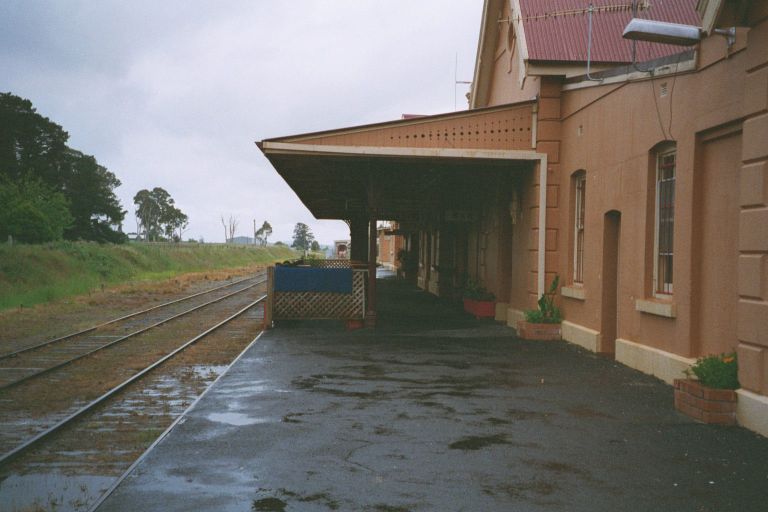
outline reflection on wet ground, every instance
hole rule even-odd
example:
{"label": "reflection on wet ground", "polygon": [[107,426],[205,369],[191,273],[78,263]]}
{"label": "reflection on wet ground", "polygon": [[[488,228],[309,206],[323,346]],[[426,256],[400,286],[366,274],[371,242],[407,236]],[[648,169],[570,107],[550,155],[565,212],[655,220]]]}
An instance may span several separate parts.
{"label": "reflection on wet ground", "polygon": [[[723,510],[764,511],[768,441],[746,430],[696,424],[673,411],[671,388],[659,381],[564,343],[524,342],[494,323],[480,323],[417,292],[387,288],[391,300],[382,300],[382,325],[376,330],[348,331],[324,324],[286,325],[268,333],[215,387],[100,508],[100,512],[130,510],[140,505],[149,510],[271,511],[275,510],[466,511]],[[234,421],[210,421],[222,414]]]}

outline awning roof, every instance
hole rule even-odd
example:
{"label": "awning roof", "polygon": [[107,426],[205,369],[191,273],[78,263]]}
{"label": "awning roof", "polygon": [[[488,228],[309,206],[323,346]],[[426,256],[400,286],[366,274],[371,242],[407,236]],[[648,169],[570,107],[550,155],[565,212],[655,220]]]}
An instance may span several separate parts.
{"label": "awning roof", "polygon": [[510,171],[529,169],[539,156],[531,150],[534,137],[533,102],[527,102],[482,109],[408,119],[398,121],[269,139],[257,143],[263,153],[316,218],[333,219],[349,219],[359,217],[411,221],[427,220],[448,208],[471,208],[476,201],[472,193],[499,176],[509,176]]}

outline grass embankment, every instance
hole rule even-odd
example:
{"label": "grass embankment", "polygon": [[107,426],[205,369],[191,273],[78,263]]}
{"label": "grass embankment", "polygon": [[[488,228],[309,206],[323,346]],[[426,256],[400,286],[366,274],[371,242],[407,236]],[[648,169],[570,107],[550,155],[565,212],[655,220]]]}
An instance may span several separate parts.
{"label": "grass embankment", "polygon": [[102,245],[85,242],[61,242],[44,245],[0,245],[0,310],[22,306],[26,307],[59,299],[88,293],[92,290],[134,281],[157,281],[185,273],[247,267],[295,258],[297,254],[288,247],[282,246],[259,247],[247,246],[240,247],[203,244],[152,244],[132,243],[121,245]]}

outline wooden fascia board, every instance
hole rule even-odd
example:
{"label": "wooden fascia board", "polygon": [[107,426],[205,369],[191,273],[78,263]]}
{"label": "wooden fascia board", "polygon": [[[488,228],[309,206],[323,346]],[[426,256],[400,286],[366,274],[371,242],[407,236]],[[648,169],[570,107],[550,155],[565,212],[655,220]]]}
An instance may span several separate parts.
{"label": "wooden fascia board", "polygon": [[500,2],[497,0],[485,0],[484,5],[474,72],[470,108],[474,109],[487,104],[487,100],[490,87],[490,80],[494,64],[494,53],[499,31],[498,24],[494,14],[498,9]]}
{"label": "wooden fascia board", "polygon": [[290,155],[323,156],[374,157],[434,158],[456,159],[461,158],[466,159],[517,160],[540,160],[542,155],[533,151],[444,148],[381,147],[377,146],[339,146],[304,144],[288,142],[276,142],[264,141],[261,148],[265,155]]}
{"label": "wooden fascia board", "polygon": [[[586,63],[565,63],[557,62],[537,61],[531,62],[530,60],[527,64],[527,70],[526,74],[529,76],[559,76],[572,77],[585,75],[586,71]],[[597,63],[591,63],[592,72],[601,71],[618,67],[627,64],[617,63],[611,63],[607,64]]]}
{"label": "wooden fascia board", "polygon": [[486,113],[508,109],[513,109],[523,107],[527,105],[532,105],[535,101],[523,101],[514,103],[448,113],[413,118],[396,120],[366,125],[362,125],[330,130],[306,133],[268,139],[261,141],[257,141],[256,144],[261,150],[263,144],[269,142],[299,142],[304,140],[327,136],[355,134],[386,128],[395,127],[403,127],[417,125],[435,121],[451,119],[462,119],[475,116],[482,113]]}
{"label": "wooden fascia board", "polygon": [[702,23],[702,29],[709,35],[715,27],[718,18],[722,9],[722,0],[698,0],[696,8]]}
{"label": "wooden fascia board", "polygon": [[517,45],[521,60],[524,62],[528,62],[529,58],[528,56],[527,39],[526,39],[524,26],[522,20],[522,14],[519,2],[519,0],[511,0],[511,5],[510,16],[516,24],[515,27],[516,35],[518,40]]}

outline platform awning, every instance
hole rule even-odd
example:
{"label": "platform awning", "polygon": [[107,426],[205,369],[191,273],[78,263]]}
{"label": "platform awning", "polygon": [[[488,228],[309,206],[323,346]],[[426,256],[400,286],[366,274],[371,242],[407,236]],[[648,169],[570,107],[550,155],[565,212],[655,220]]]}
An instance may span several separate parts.
{"label": "platform awning", "polygon": [[256,143],[270,162],[317,219],[349,219],[359,217],[404,221],[424,219],[448,208],[460,209],[470,207],[475,199],[471,193],[485,177],[531,169],[541,156],[532,149],[536,129],[533,101],[433,116],[416,117],[385,123],[269,139]]}

